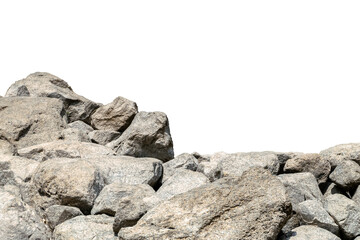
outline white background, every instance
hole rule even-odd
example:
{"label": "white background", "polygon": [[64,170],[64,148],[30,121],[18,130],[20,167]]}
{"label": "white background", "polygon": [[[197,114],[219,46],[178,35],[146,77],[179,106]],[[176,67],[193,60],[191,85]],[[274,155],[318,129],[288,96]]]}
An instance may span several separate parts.
{"label": "white background", "polygon": [[197,151],[201,153],[275,150],[288,151],[316,152],[340,143],[360,142],[360,13],[360,1],[288,1],[210,1],[169,1],[79,1],[40,1],[34,0],[20,1],[0,1],[0,95],[4,95],[11,83],[37,71],[46,71],[63,78],[71,85],[75,92],[97,102],[107,104],[119,95],[137,102],[140,111],[162,111],[168,114],[176,154]]}

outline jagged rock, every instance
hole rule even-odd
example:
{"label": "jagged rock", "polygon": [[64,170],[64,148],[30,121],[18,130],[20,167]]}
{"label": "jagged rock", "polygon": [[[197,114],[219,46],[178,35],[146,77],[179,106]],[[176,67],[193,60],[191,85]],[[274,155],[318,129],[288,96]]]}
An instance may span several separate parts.
{"label": "jagged rock", "polygon": [[162,183],[163,183],[169,178],[179,169],[188,169],[194,171],[196,171],[198,166],[198,161],[193,155],[186,153],[184,153],[179,155],[173,159],[163,164],[163,168],[164,170],[163,174]]}
{"label": "jagged rock", "polygon": [[[41,163],[34,174],[32,181],[38,192],[45,198],[49,198],[54,199],[55,204],[72,206],[80,208],[85,213],[90,211],[96,198],[104,186],[104,180],[98,169],[91,163],[83,159],[55,158]],[[45,208],[49,206],[42,206]]]}
{"label": "jagged rock", "polygon": [[153,187],[157,184],[160,179],[162,175],[163,170],[162,166],[161,161],[153,158],[136,158],[125,156],[102,156],[104,157],[90,158],[86,160],[93,164],[101,173],[104,178],[106,184],[110,184],[116,182],[120,183],[135,184],[148,184]]}
{"label": "jagged rock", "polygon": [[278,177],[284,185],[287,193],[291,201],[293,208],[296,212],[298,204],[306,200],[318,200],[323,201],[323,196],[319,188],[316,180],[313,174],[307,172],[304,173],[282,174],[278,176]]}
{"label": "jagged rock", "polygon": [[345,144],[337,145],[333,147],[327,149],[320,152],[321,157],[329,161],[332,167],[333,168],[334,168],[340,163],[347,160],[351,160],[359,164],[360,164],[360,143],[348,143],[350,144]]}
{"label": "jagged rock", "polygon": [[276,154],[278,158],[279,163],[284,166],[289,159],[292,159],[297,157],[305,153],[297,152],[274,152],[274,154]]}
{"label": "jagged rock", "polygon": [[137,157],[151,157],[159,159],[165,162],[174,158],[173,144],[170,132],[169,124],[167,116],[161,112],[139,112],[135,117],[131,124],[122,134],[119,138],[106,145],[115,150],[118,155],[125,155]]}
{"label": "jagged rock", "polygon": [[[12,172],[13,179],[17,181],[16,182],[20,181],[29,182],[32,177],[36,169],[39,164],[39,162],[32,160],[15,156],[5,155],[0,155],[0,172],[5,172],[3,173],[4,175],[6,171],[8,171]],[[0,179],[4,179],[5,178],[0,178]]]}
{"label": "jagged rock", "polygon": [[114,216],[119,206],[124,200],[125,198],[129,198],[133,201],[142,201],[143,198],[153,196],[155,193],[154,189],[147,184],[140,184],[132,185],[121,183],[113,183],[104,187],[95,201],[94,206],[91,211],[91,214],[106,214],[112,216]]}
{"label": "jagged rock", "polygon": [[352,161],[348,160],[346,160],[338,164],[334,171],[330,174],[329,178],[339,186],[343,188],[343,189],[350,190],[356,188],[360,183],[360,166],[356,163]]}
{"label": "jagged rock", "polygon": [[138,108],[135,102],[133,102],[125,98],[121,97],[117,97],[113,102],[103,106],[99,107],[91,116],[91,123],[94,128],[100,130],[124,131],[128,127],[135,116],[138,112]]}
{"label": "jagged rock", "polygon": [[329,214],[333,217],[339,226],[346,238],[351,239],[355,238],[356,236],[360,235],[360,207],[357,203],[350,199],[340,194],[336,194],[330,195],[325,199],[324,207]]}
{"label": "jagged rock", "polygon": [[324,184],[322,191],[325,198],[330,195],[335,194],[340,194],[347,195],[346,192],[343,191],[343,189],[339,188],[336,184],[331,182],[328,182]]}
{"label": "jagged rock", "polygon": [[64,129],[61,133],[61,139],[65,140],[66,141],[70,141],[87,142],[91,142],[90,137],[84,132],[78,129],[74,128],[66,128],[68,129]]}
{"label": "jagged rock", "polygon": [[314,226],[309,225],[305,225],[296,228],[291,231],[288,236],[283,236],[285,237],[280,238],[280,240],[311,240],[315,239],[328,240],[341,240],[341,239],[332,233],[324,229]]}
{"label": "jagged rock", "polygon": [[335,223],[333,219],[323,207],[322,203],[317,200],[307,200],[303,202],[301,202],[298,206],[298,213],[301,217],[302,226],[303,225],[315,225],[319,227],[327,230],[331,232],[336,235],[340,234],[339,233],[339,226]]}
{"label": "jagged rock", "polygon": [[178,169],[171,177],[166,180],[156,193],[157,197],[162,200],[166,200],[176,195],[186,192],[190,190],[201,186],[209,182],[208,178],[203,174],[199,172],[195,172],[187,169]]}
{"label": "jagged rock", "polygon": [[212,182],[217,180],[223,177],[222,169],[221,168],[218,164],[218,163],[207,161],[202,161],[198,166],[197,171],[202,173]]}
{"label": "jagged rock", "polygon": [[174,197],[151,209],[142,217],[134,227],[122,228],[119,233],[119,239],[124,239],[128,240],[133,239],[203,239],[240,239],[244,240],[251,239],[275,239],[281,228],[288,218],[291,212],[291,205],[287,198],[285,189],[281,182],[273,176],[266,170],[259,168],[253,168],[243,174],[241,178],[223,178],[210,184],[207,184]]}
{"label": "jagged rock", "polygon": [[17,150],[14,144],[10,143],[8,140],[4,139],[0,139],[0,155],[17,155]]}
{"label": "jagged rock", "polygon": [[112,229],[112,224],[115,218],[104,215],[91,215],[89,216],[78,216],[64,222],[56,227],[53,234],[55,240],[114,240],[118,239],[114,236]]}
{"label": "jagged rock", "polygon": [[46,221],[50,228],[53,229],[58,225],[68,220],[77,216],[83,215],[83,213],[78,208],[74,207],[58,205],[52,205],[45,210]]}
{"label": "jagged rock", "polygon": [[61,136],[61,132],[66,126],[65,113],[62,102],[56,99],[46,98],[15,97],[13,98],[0,98],[0,136],[8,140],[16,146],[16,147],[21,148],[30,146],[59,139]]}
{"label": "jagged rock", "polygon": [[42,218],[27,204],[22,201],[20,196],[15,195],[10,192],[4,190],[0,188],[0,217],[1,221],[0,228],[0,239],[9,240],[50,240],[51,235],[50,230],[44,223]]}
{"label": "jagged rock", "polygon": [[89,125],[82,121],[78,120],[73,122],[72,122],[68,124],[68,127],[75,129],[77,129],[81,131],[86,133],[87,134],[95,130]]}
{"label": "jagged rock", "polygon": [[42,72],[37,72],[32,74],[31,74],[24,79],[17,81],[11,85],[7,92],[5,96],[8,97],[24,96],[29,97],[44,97],[60,99],[64,104],[69,121],[72,122],[77,120],[81,120],[88,121],[90,115],[93,111],[99,107],[99,105],[85,98],[74,93],[70,86],[63,80],[55,76],[48,73]]}
{"label": "jagged rock", "polygon": [[331,166],[329,162],[326,160],[321,158],[319,154],[304,154],[297,156],[294,158],[287,160],[287,161],[284,167],[284,171],[285,173],[308,172],[312,173],[316,178],[320,184],[321,183],[326,182],[326,181],[331,170]]}
{"label": "jagged rock", "polygon": [[60,140],[58,141],[50,142],[37,145],[25,148],[19,149],[18,152],[19,156],[25,157],[31,159],[38,161],[45,161],[52,158],[87,158],[103,156],[111,156],[115,154],[111,149],[97,144],[73,141],[64,141]]}
{"label": "jagged rock", "polygon": [[90,132],[88,135],[90,138],[92,142],[102,145],[105,145],[113,141],[121,136],[121,133],[116,131],[104,130],[97,130]]}
{"label": "jagged rock", "polygon": [[281,230],[281,234],[280,232],[278,239],[280,238],[281,240],[281,237],[291,235],[291,231],[297,227],[299,227],[301,223],[300,224],[300,219],[301,217],[295,212],[294,211],[289,219],[286,223]]}

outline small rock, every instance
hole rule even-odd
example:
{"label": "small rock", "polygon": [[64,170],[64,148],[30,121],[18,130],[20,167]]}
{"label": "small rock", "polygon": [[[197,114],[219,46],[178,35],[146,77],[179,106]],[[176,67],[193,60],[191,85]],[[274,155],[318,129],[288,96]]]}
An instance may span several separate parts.
{"label": "small rock", "polygon": [[106,130],[97,130],[90,132],[88,135],[90,138],[92,142],[102,145],[105,145],[115,140],[121,136],[121,133],[116,131]]}
{"label": "small rock", "polygon": [[45,210],[45,214],[47,221],[47,223],[51,229],[53,229],[58,225],[68,220],[77,216],[83,215],[83,214],[78,208],[74,207],[58,205],[54,205],[49,207]]}
{"label": "small rock", "polygon": [[323,186],[323,187],[322,191],[325,198],[330,195],[335,194],[341,194],[347,196],[347,193],[345,192],[334,183],[330,182],[326,182]]}
{"label": "small rock", "polygon": [[283,236],[285,237],[280,238],[280,240],[311,240],[315,239],[322,240],[341,240],[341,239],[332,233],[324,229],[314,226],[309,225],[305,225],[296,228],[291,231],[288,236]]}
{"label": "small rock", "polygon": [[327,149],[320,152],[321,157],[324,159],[329,161],[332,167],[333,168],[334,168],[340,163],[347,160],[350,160],[360,164],[360,143],[351,143],[349,144],[345,144],[337,145],[333,147]]}
{"label": "small rock", "polygon": [[65,140],[66,141],[70,141],[87,142],[91,142],[91,141],[88,135],[84,132],[80,130],[73,128],[67,128],[69,129],[64,129],[61,133],[61,139]]}
{"label": "small rock", "polygon": [[339,186],[346,190],[348,190],[355,189],[360,183],[360,166],[356,163],[352,161],[348,160],[346,160],[338,164],[334,171],[330,174],[329,178]]}
{"label": "small rock", "polygon": [[162,183],[163,183],[170,177],[174,174],[176,170],[180,168],[184,169],[188,169],[194,171],[196,171],[198,166],[198,161],[193,155],[186,153],[184,153],[179,155],[175,158],[163,164],[164,173],[163,174]]}
{"label": "small rock", "polygon": [[89,125],[82,121],[78,120],[68,124],[68,127],[75,129],[77,129],[81,131],[86,133],[87,134],[92,131],[94,131],[94,129]]}

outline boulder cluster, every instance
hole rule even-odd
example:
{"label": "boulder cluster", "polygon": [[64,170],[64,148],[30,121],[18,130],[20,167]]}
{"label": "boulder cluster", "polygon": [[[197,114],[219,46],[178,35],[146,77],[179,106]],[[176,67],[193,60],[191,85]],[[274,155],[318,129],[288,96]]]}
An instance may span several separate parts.
{"label": "boulder cluster", "polygon": [[139,112],[136,103],[123,97],[119,97],[104,106],[76,94],[64,80],[48,73],[37,72],[11,85],[5,96],[0,98],[0,239],[9,240],[124,240],[169,239],[272,240],[296,240],[315,239],[319,240],[360,239],[360,144],[343,144],[315,153],[280,152],[216,153],[208,155],[196,153],[184,153],[174,157],[173,145],[167,115],[161,112]]}

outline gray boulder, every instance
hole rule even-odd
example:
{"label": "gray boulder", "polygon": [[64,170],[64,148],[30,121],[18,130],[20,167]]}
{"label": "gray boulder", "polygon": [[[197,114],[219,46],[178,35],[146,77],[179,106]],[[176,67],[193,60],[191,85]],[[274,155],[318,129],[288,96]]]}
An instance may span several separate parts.
{"label": "gray boulder", "polygon": [[281,228],[287,220],[291,212],[291,205],[287,198],[285,189],[283,185],[277,178],[273,176],[266,170],[259,168],[254,168],[244,173],[241,178],[223,178],[210,184],[207,184],[176,196],[164,202],[148,211],[138,222],[135,226],[131,227],[123,228],[119,231],[119,239],[124,239],[128,240],[133,239],[203,239],[240,239],[245,240],[252,239],[275,239]]}
{"label": "gray boulder", "polygon": [[348,160],[347,160],[340,162],[335,169],[330,175],[329,178],[339,186],[346,190],[348,190],[355,189],[360,183],[360,166],[356,163],[352,161]]}
{"label": "gray boulder", "polygon": [[359,164],[360,162],[360,143],[348,143],[350,144],[345,144],[337,145],[333,147],[327,149],[320,152],[321,157],[324,159],[329,161],[332,167],[333,168],[334,168],[340,163],[344,161],[349,160],[353,161]]}
{"label": "gray boulder", "polygon": [[112,229],[112,224],[115,218],[105,215],[91,215],[89,216],[78,216],[64,222],[56,227],[53,234],[54,240],[114,240],[118,239],[114,236]]}
{"label": "gray boulder", "polygon": [[90,132],[88,135],[92,142],[102,145],[105,145],[115,140],[121,136],[121,133],[116,131],[106,130],[97,130]]}
{"label": "gray boulder", "polygon": [[113,102],[103,106],[99,107],[91,116],[91,123],[94,128],[100,130],[123,131],[128,127],[135,116],[138,112],[138,108],[135,102],[133,102],[125,98],[121,97],[117,97]]}
{"label": "gray boulder", "polygon": [[175,170],[182,169],[188,169],[194,171],[196,171],[198,166],[198,161],[192,154],[184,153],[179,155],[173,159],[163,164],[163,168],[164,170],[162,179],[162,183],[163,183],[177,171]]}
{"label": "gray boulder", "polygon": [[92,131],[94,131],[94,129],[89,125],[82,121],[78,120],[73,122],[72,122],[68,124],[69,129],[70,128],[77,129],[81,131],[86,133],[87,134]]}
{"label": "gray boulder", "polygon": [[70,141],[87,142],[91,142],[91,141],[88,135],[84,132],[78,129],[74,128],[66,128],[68,129],[64,129],[61,133],[61,139],[66,141]]}
{"label": "gray boulder", "polygon": [[59,139],[61,136],[61,132],[66,126],[65,112],[63,108],[63,104],[59,99],[15,97],[13,98],[0,98],[0,136],[8,140],[16,146],[16,147],[21,148],[30,146]]}
{"label": "gray boulder", "polygon": [[288,236],[284,236],[279,240],[316,240],[314,239],[321,240],[341,240],[341,239],[332,233],[324,229],[314,226],[308,225],[304,225],[294,229],[290,232]]}
{"label": "gray boulder", "polygon": [[38,72],[31,74],[24,79],[17,81],[11,85],[7,92],[5,96],[8,97],[14,97],[18,96],[27,97],[43,97],[60,99],[64,104],[67,115],[70,123],[71,122],[78,120],[88,121],[90,116],[93,111],[99,107],[99,104],[93,102],[85,98],[74,93],[70,86],[63,80],[55,76],[48,73],[42,72]]}
{"label": "gray boulder", "polygon": [[74,207],[58,205],[52,205],[45,210],[45,213],[46,221],[48,225],[51,229],[53,229],[58,225],[68,220],[77,216],[83,215],[83,213],[78,208]]}
{"label": "gray boulder", "polygon": [[106,145],[113,149],[119,155],[125,155],[137,157],[151,157],[159,159],[165,162],[174,158],[173,144],[170,132],[169,124],[167,116],[161,112],[139,112],[135,117],[131,124],[122,134],[119,138]]}

